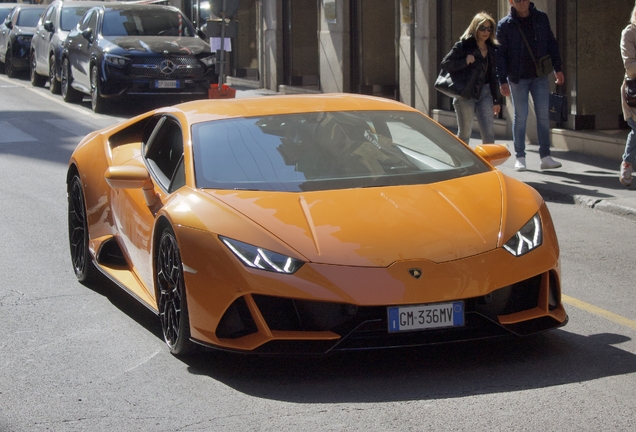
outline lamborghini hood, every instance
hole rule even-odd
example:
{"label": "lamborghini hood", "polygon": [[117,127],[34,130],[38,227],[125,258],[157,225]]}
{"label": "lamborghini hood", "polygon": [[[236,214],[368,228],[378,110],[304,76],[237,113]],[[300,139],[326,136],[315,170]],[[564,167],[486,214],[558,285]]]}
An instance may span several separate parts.
{"label": "lamborghini hood", "polygon": [[456,260],[486,252],[497,247],[502,224],[502,181],[497,170],[482,174],[428,185],[349,189],[301,193],[239,191],[207,191],[212,195],[258,224],[312,262],[339,265],[384,267],[400,260],[428,260],[439,263]]}

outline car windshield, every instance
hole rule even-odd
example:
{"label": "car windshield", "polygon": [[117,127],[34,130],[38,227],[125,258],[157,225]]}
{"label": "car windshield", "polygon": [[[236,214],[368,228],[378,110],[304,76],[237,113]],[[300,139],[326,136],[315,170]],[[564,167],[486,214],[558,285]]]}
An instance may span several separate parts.
{"label": "car windshield", "polygon": [[90,7],[73,7],[67,6],[62,8],[62,11],[60,19],[60,28],[65,31],[70,31],[76,27],[82,17],[89,8]]}
{"label": "car windshield", "polygon": [[125,10],[111,10],[105,12],[102,32],[103,36],[181,36],[192,37],[193,33],[188,23],[179,12],[173,10],[148,8],[149,9]]}
{"label": "car windshield", "polygon": [[22,9],[19,13],[16,25],[24,27],[34,27],[36,26],[41,15],[44,9]]}
{"label": "car windshield", "polygon": [[192,137],[196,183],[199,188],[280,191],[306,191],[432,183],[485,172],[491,169],[452,135],[430,119],[418,113],[397,111],[346,111],[281,115],[220,120],[197,124],[192,127]]}

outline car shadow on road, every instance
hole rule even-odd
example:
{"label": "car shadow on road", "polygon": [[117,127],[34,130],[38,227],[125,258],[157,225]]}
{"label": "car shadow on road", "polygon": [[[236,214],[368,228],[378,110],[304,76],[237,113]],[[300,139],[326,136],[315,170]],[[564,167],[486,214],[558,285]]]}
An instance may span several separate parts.
{"label": "car shadow on road", "polygon": [[624,375],[636,372],[636,356],[613,345],[629,341],[628,337],[616,334],[599,334],[585,337],[562,330],[525,338],[507,338],[424,347],[343,353],[322,357],[263,357],[213,352],[183,360],[193,374],[208,376],[246,394],[262,398],[299,403],[386,402],[395,401],[428,400],[533,389],[588,381],[610,376]]}
{"label": "car shadow on road", "polygon": [[156,314],[110,280],[106,276],[99,274],[97,281],[85,286],[89,289],[109,300],[114,306],[163,342],[163,336],[159,319]]}
{"label": "car shadow on road", "polygon": [[[409,348],[340,352],[326,355],[264,356],[253,354],[240,354],[203,348],[196,355],[178,358],[192,374],[209,377],[247,395],[268,399],[299,403],[318,403],[385,402],[455,398],[475,395],[527,390],[590,381],[612,376],[628,375],[636,372],[636,355],[615,346],[632,340],[629,336],[607,333],[585,336],[558,329],[525,338],[509,337]],[[104,277],[89,288],[105,297],[116,307],[163,342],[159,320],[156,315]]]}

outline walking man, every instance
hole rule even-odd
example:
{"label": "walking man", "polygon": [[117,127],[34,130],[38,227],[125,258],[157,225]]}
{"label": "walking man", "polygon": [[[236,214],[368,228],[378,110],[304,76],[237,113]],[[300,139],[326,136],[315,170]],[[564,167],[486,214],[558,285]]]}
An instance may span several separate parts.
{"label": "walking man", "polygon": [[497,39],[500,44],[496,54],[497,68],[497,76],[502,96],[511,97],[514,109],[513,128],[513,140],[516,154],[515,171],[526,171],[525,143],[529,96],[532,95],[537,121],[537,131],[539,144],[540,166],[541,170],[560,168],[561,164],[553,159],[550,154],[549,88],[548,75],[554,71],[557,85],[562,85],[564,81],[559,50],[549,22],[547,14],[535,8],[535,4],[527,0],[509,0],[511,7],[510,14],[500,20],[497,27]]}

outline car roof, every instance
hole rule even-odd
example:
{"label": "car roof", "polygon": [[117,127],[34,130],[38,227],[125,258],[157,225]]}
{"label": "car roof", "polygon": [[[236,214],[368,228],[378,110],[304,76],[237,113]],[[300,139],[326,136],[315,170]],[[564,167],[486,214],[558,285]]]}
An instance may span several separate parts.
{"label": "car roof", "polygon": [[18,4],[14,7],[21,9],[44,9],[49,5],[43,4],[25,4],[19,3],[21,4]]}
{"label": "car roof", "polygon": [[190,124],[222,119],[303,113],[345,111],[403,111],[420,112],[403,103],[388,99],[370,96],[342,93],[326,93],[328,94],[304,95],[280,95],[233,99],[199,100],[154,110],[158,114],[179,111],[187,118]]}
{"label": "car roof", "polygon": [[56,0],[50,4],[57,4],[63,7],[93,7],[103,5],[104,2],[95,0],[94,1],[68,0]]}
{"label": "car roof", "polygon": [[137,3],[137,4],[120,3],[112,2],[108,2],[97,5],[106,11],[115,10],[144,10],[153,9],[155,10],[159,9],[174,10],[178,11],[179,9],[173,6],[166,5],[150,4]]}

